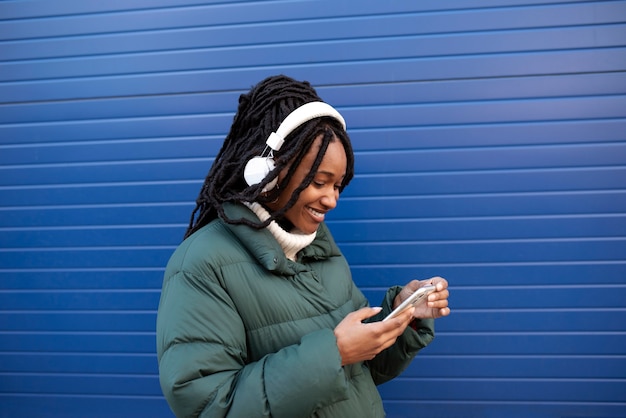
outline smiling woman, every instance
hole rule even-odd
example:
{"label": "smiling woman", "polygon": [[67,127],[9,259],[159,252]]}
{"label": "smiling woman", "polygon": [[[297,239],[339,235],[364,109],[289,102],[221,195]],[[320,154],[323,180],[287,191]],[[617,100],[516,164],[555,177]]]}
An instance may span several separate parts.
{"label": "smiling woman", "polygon": [[[228,135],[207,176],[197,201],[186,237],[219,216],[231,224],[244,224],[257,229],[266,227],[271,221],[285,219],[285,213],[291,209],[302,191],[310,185],[317,172],[331,142],[339,140],[344,149],[345,165],[337,189],[340,193],[350,182],[354,174],[354,156],[343,117],[331,106],[323,102],[308,82],[298,82],[286,76],[274,76],[261,81],[248,93],[240,97],[238,110]],[[256,202],[267,205],[280,200],[280,205],[274,204],[272,214],[263,222],[229,218],[223,211],[223,202]]]}
{"label": "smiling woman", "polygon": [[[342,144],[332,132],[327,132],[331,139],[326,151],[310,185],[301,192],[298,199],[291,208],[285,211],[284,219],[290,222],[292,226],[307,234],[313,234],[324,220],[325,214],[336,207],[339,197],[339,191],[345,178],[347,159],[345,150]],[[284,206],[308,174],[321,147],[322,137],[317,137],[312,148],[305,156],[277,200],[273,202],[268,202],[267,206],[273,211],[277,211]],[[286,174],[286,169],[278,176],[280,183],[281,176]]]}
{"label": "smiling woman", "polygon": [[[434,335],[432,319],[449,314],[447,282],[441,277],[388,289],[379,308],[372,308],[354,283],[347,263],[324,222],[326,214],[337,206],[340,194],[354,176],[354,156],[343,118],[334,108],[322,102],[311,85],[281,75],[263,80],[247,94],[241,96],[232,127],[204,183],[185,238],[170,259],[165,274],[157,322],[157,344],[161,387],[176,416],[249,417],[383,417],[385,413],[376,385],[397,377]],[[431,283],[437,287],[424,304],[405,311],[389,321],[380,321],[418,288]]]}

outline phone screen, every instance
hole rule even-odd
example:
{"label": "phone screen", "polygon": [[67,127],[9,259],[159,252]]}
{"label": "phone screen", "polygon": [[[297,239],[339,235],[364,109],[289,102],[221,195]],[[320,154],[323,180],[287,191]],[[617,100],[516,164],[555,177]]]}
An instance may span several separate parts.
{"label": "phone screen", "polygon": [[426,300],[427,296],[435,290],[435,285],[428,285],[422,287],[418,289],[408,298],[404,301],[386,317],[382,320],[384,321],[393,318],[406,309],[412,306],[415,306],[425,300]]}

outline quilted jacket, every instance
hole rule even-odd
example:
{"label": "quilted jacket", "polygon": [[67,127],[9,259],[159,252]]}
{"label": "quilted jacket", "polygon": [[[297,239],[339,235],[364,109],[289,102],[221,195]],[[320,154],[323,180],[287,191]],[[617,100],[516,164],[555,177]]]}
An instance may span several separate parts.
{"label": "quilted jacket", "polygon": [[[393,346],[381,353],[372,361],[342,366],[333,329],[349,313],[369,304],[353,282],[348,265],[325,225],[320,225],[315,240],[300,252],[296,263],[286,258],[279,244],[267,229],[255,230],[244,225],[229,225],[218,218],[189,237],[176,249],[166,268],[157,320],[157,349],[161,388],[176,417],[260,417],[291,418],[307,417],[358,418],[381,417],[385,415],[376,385],[393,378],[406,368],[418,351],[434,338],[433,320],[418,320],[416,329],[408,328]],[[245,217],[256,220],[255,215],[243,205],[228,204],[225,209],[230,218]],[[382,301],[383,312],[370,320],[378,320],[391,311],[391,304],[400,287],[390,288]]]}

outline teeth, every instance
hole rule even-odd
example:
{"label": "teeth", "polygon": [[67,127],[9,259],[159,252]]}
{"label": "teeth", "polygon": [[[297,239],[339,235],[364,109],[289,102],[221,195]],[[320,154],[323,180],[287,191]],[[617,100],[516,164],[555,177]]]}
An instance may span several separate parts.
{"label": "teeth", "polygon": [[319,212],[311,208],[308,208],[309,211],[315,216],[319,217],[323,217],[324,215],[324,213]]}

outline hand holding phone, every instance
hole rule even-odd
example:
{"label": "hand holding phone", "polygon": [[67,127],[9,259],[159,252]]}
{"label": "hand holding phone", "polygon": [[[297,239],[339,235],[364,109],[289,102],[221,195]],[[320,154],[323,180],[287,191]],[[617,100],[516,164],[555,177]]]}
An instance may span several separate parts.
{"label": "hand holding phone", "polygon": [[428,295],[435,291],[435,285],[426,285],[416,290],[411,296],[406,299],[395,309],[386,317],[382,320],[385,321],[395,317],[405,310],[422,302],[426,299]]}

